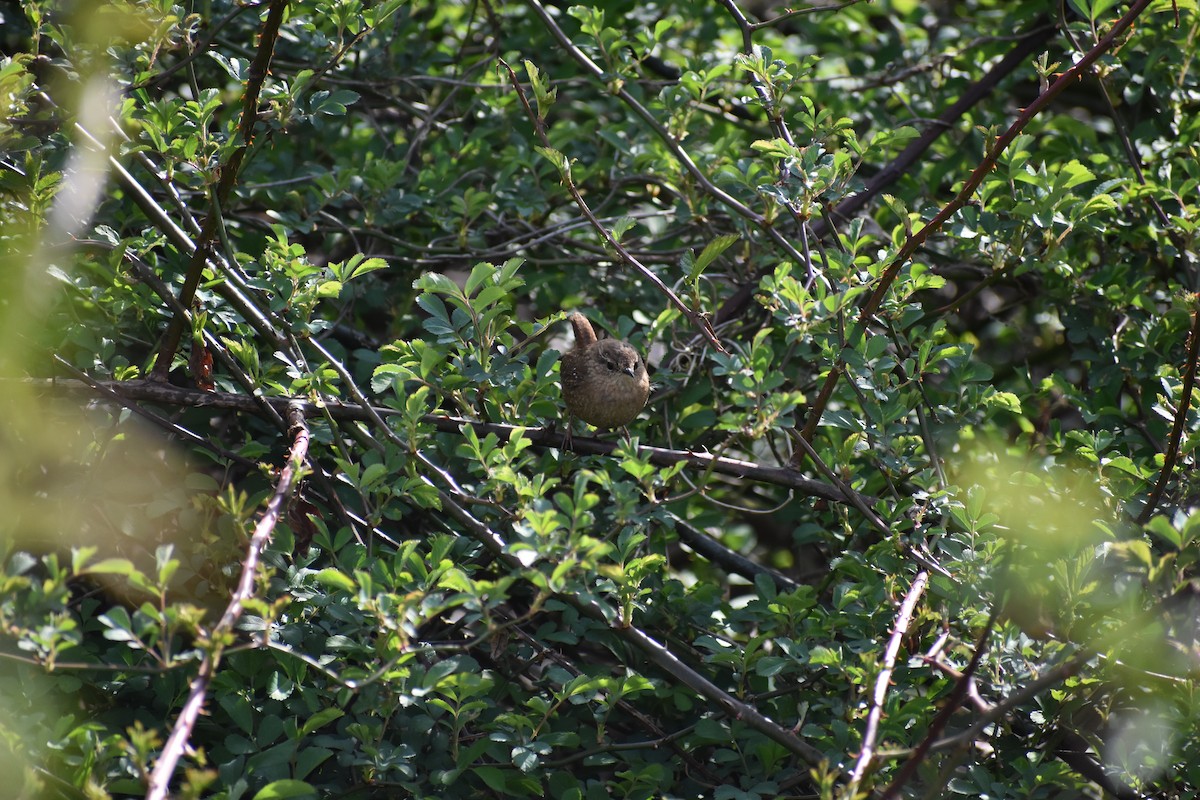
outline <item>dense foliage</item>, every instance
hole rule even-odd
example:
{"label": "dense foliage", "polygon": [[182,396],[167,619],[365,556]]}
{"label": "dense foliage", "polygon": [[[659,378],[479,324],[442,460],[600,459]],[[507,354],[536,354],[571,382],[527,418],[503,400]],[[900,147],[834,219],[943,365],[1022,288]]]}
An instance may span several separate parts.
{"label": "dense foliage", "polygon": [[[391,798],[1192,797],[1200,790],[1197,413],[1200,19],[1191,0],[850,1],[786,8],[757,0],[672,0],[557,6],[538,0],[25,1],[0,3],[1,404],[0,772],[11,797]],[[564,436],[556,354],[570,345],[562,312],[576,309],[647,355],[655,390],[628,432]]]}

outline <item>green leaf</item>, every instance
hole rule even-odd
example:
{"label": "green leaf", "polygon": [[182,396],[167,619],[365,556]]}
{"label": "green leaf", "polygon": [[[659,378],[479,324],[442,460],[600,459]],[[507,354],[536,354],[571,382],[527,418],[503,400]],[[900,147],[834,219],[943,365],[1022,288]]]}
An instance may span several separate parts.
{"label": "green leaf", "polygon": [[1019,415],[1022,411],[1021,403],[1019,398],[1015,393],[1004,391],[990,393],[986,398],[988,408],[1004,410]]}
{"label": "green leaf", "polygon": [[300,736],[305,737],[335,720],[339,719],[344,716],[345,712],[338,708],[324,708],[309,716],[300,730]]}
{"label": "green leaf", "polygon": [[610,229],[610,233],[616,241],[620,242],[624,234],[636,224],[636,220],[631,216],[626,215],[613,222]]}
{"label": "green leaf", "polygon": [[138,572],[130,560],[123,558],[108,558],[94,563],[86,569],[86,573],[97,574],[112,574],[129,576]]}
{"label": "green leaf", "polygon": [[483,781],[492,791],[497,793],[501,796],[505,796],[507,792],[507,788],[506,771],[498,767],[486,766],[471,767],[471,771]]}
{"label": "green leaf", "polygon": [[375,463],[369,465],[363,470],[359,485],[365,489],[372,489],[386,478],[389,472],[388,468],[385,464]]}
{"label": "green leaf", "polygon": [[315,574],[314,578],[318,583],[327,588],[332,589],[340,589],[349,592],[355,592],[358,587],[357,583],[351,578],[335,568],[325,568]]}
{"label": "green leaf", "polygon": [[811,648],[809,661],[811,665],[828,666],[836,666],[841,663],[841,658],[838,652],[828,647],[821,645]]}
{"label": "green leaf", "polygon": [[99,549],[95,546],[85,546],[72,549],[72,572],[75,574],[81,574],[84,570],[87,563],[96,553]]}
{"label": "green leaf", "polygon": [[360,263],[354,266],[346,280],[350,280],[375,271],[388,268],[388,263],[382,258],[374,257],[365,259]]}
{"label": "green leaf", "polygon": [[317,296],[324,298],[335,298],[340,296],[343,286],[342,282],[330,280],[332,281],[324,281],[319,284],[317,288]]}
{"label": "green leaf", "polygon": [[1182,538],[1179,531],[1175,528],[1167,518],[1162,516],[1156,516],[1149,521],[1145,527],[1147,531],[1178,550],[1182,545]]}
{"label": "green leaf", "polygon": [[413,288],[423,291],[454,296],[461,296],[462,292],[457,284],[450,278],[444,274],[433,272],[428,272],[423,274],[413,282]]}
{"label": "green leaf", "polygon": [[690,270],[688,279],[689,283],[694,283],[709,265],[714,261],[727,249],[741,238],[738,234],[726,234],[716,238],[707,245],[696,259]]}
{"label": "green leaf", "polygon": [[534,149],[545,158],[565,177],[570,174],[570,164],[564,155],[559,151],[553,148],[541,146],[536,146]]}
{"label": "green leaf", "polygon": [[482,284],[492,278],[496,272],[496,267],[490,263],[484,262],[480,262],[475,265],[472,270],[465,283],[464,290],[467,296],[473,296]]}
{"label": "green leaf", "polygon": [[314,798],[318,796],[315,788],[304,781],[286,779],[272,782],[266,786],[254,795],[254,800],[294,800],[298,798]]}

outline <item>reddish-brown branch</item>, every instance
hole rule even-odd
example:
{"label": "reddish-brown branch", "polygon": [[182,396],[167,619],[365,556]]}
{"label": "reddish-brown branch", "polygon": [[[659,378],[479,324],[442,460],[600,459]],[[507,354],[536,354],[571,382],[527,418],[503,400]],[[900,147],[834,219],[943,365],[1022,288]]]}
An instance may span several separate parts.
{"label": "reddish-brown branch", "polygon": [[[293,407],[300,408],[307,417],[328,415],[331,419],[372,422],[403,413],[395,409],[330,401],[323,406],[286,397],[254,398],[239,394],[201,391],[149,381],[118,381],[79,383],[69,380],[55,380],[52,385],[64,391],[77,390],[112,392],[123,398],[192,408],[217,408],[261,415],[260,401],[280,411]],[[704,453],[639,445],[637,454],[660,466],[669,466],[681,462],[699,469],[793,489],[803,494],[835,502],[847,502],[859,508],[872,508],[879,498],[806,477],[790,467],[766,466],[752,462]],[[480,435],[493,434],[506,442],[519,426],[475,421],[439,415],[426,415],[422,421],[445,433],[460,433],[464,426],[470,426]],[[584,455],[610,455],[616,448],[616,444],[596,438],[574,436],[570,450]],[[536,446],[561,448],[561,433],[551,428],[522,428],[523,436]]]}
{"label": "reddish-brown branch", "polygon": [[238,584],[224,612],[207,637],[210,649],[205,653],[196,676],[191,683],[188,697],[151,774],[146,800],[165,800],[177,764],[183,754],[202,707],[224,647],[224,641],[232,631],[240,615],[244,603],[253,593],[259,559],[269,541],[291,492],[292,486],[307,457],[309,442],[309,431],[304,421],[304,412],[294,404],[288,411],[293,443],[288,462],[282,470],[274,493],[251,538]]}
{"label": "reddish-brown branch", "polygon": [[[1015,47],[978,81],[970,87],[895,158],[870,179],[862,191],[843,200],[826,216],[811,222],[809,233],[818,240],[830,232],[827,220],[844,220],[850,218],[905,174],[924,154],[959,118],[991,92],[1027,58],[1050,37],[1055,29],[1044,17],[1039,19],[1028,33],[1021,37]],[[739,315],[749,301],[757,287],[757,279],[742,286],[724,302],[716,315],[716,324],[721,324]]]}
{"label": "reddish-brown branch", "polygon": [[[258,100],[270,63],[288,0],[273,0],[261,31],[258,49],[250,67],[238,131],[240,141],[220,168],[218,181],[214,195],[214,205],[207,217],[188,266],[179,297],[180,305],[190,309],[205,266],[211,255],[220,224],[221,211],[235,186],[242,162],[252,139],[254,125],[257,115]],[[165,381],[187,321],[177,313],[172,318],[158,351],[152,373],[153,379]]]}
{"label": "reddish-brown branch", "polygon": [[[871,319],[878,310],[900,271],[931,234],[937,231],[960,209],[966,204],[985,177],[995,166],[1000,156],[1036,116],[1047,107],[1068,85],[1081,79],[1097,59],[1111,48],[1150,4],[1151,0],[1136,0],[1127,12],[1099,42],[1040,95],[1017,118],[1007,131],[997,140],[954,198],[929,222],[909,236],[884,270],[871,293],[861,306],[859,317],[846,341],[846,348],[853,348],[864,333]],[[801,435],[811,443],[821,417],[831,398],[844,366],[841,356],[832,368],[811,408]],[[797,467],[803,462],[803,450],[797,450],[793,461]]]}
{"label": "reddish-brown branch", "polygon": [[1196,380],[1198,355],[1200,357],[1200,311],[1193,309],[1192,314],[1192,326],[1190,330],[1180,398],[1171,433],[1164,456],[1164,463],[1153,491],[1137,520],[1139,524],[1145,524],[1154,513],[1172,475],[1177,461],[1186,421]]}

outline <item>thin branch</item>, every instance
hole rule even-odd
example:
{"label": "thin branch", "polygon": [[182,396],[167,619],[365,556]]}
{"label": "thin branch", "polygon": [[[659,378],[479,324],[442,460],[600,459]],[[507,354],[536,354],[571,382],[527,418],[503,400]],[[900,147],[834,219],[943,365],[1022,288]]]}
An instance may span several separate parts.
{"label": "thin branch", "polygon": [[266,3],[249,3],[236,6],[222,18],[211,24],[202,38],[191,47],[189,53],[154,76],[140,83],[129,86],[125,90],[125,94],[130,95],[141,89],[156,89],[166,82],[171,76],[207,53],[209,47],[224,27],[245,11],[258,9]]}
{"label": "thin branch", "polygon": [[680,144],[649,110],[644,106],[623,86],[610,84],[605,71],[575,45],[553,18],[539,0],[525,0],[562,48],[596,80],[603,84],[655,133],[681,166],[692,178],[703,191],[731,210],[763,231],[797,263],[803,263],[803,256],[770,222],[713,183],[703,171],[699,168]]}
{"label": "thin branch", "polygon": [[[767,113],[770,125],[776,137],[795,148],[795,142],[784,118],[784,110],[779,100],[767,87],[759,76],[751,72],[751,82],[760,104]],[[805,288],[810,288],[819,277],[827,289],[833,290],[823,273],[817,273],[813,267],[809,239],[812,234],[806,214],[792,202],[786,202],[785,206],[798,227],[802,253],[802,261],[806,276]],[[756,29],[733,0],[720,0],[742,32],[744,56],[754,57],[753,33]],[[781,159],[778,170],[780,182],[786,182],[791,172],[785,161]],[[818,241],[815,240],[827,272],[828,260]],[[813,198],[813,204],[819,208],[824,207],[819,198]],[[804,180],[802,173],[797,173],[797,177]]]}
{"label": "thin branch", "polygon": [[1031,55],[1047,42],[1056,28],[1043,16],[1034,22],[1031,30],[1020,38],[1015,47],[1010,51],[935,120],[895,158],[869,180],[863,190],[838,204],[831,213],[836,219],[848,219],[905,174],[945,131],[950,130],[959,118],[995,89],[998,84],[1012,73]]}
{"label": "thin branch", "polygon": [[[935,752],[953,749],[967,745],[983,732],[985,728],[1004,717],[1011,711],[1037,696],[1041,692],[1062,682],[1074,675],[1090,660],[1096,656],[1091,651],[1081,651],[1039,676],[1028,681],[1021,689],[1010,694],[1000,702],[990,706],[965,730],[953,736],[936,741],[929,746],[928,751]],[[949,674],[948,668],[938,665],[941,669]],[[955,679],[961,679],[961,674],[956,674]]]}
{"label": "thin branch", "polygon": [[[790,432],[795,442],[813,463],[821,474],[840,490],[845,501],[854,506],[885,541],[893,535],[887,523],[864,502],[867,498],[851,489],[825,464],[811,444],[803,439],[795,430]],[[959,580],[933,559],[932,555],[927,555],[917,547],[899,542],[899,548],[909,557],[926,569],[937,573],[957,585]]]}
{"label": "thin branch", "polygon": [[[107,157],[108,163],[117,181],[150,222],[174,245],[183,253],[194,255],[198,247],[190,235],[177,224],[148,191],[111,152]],[[213,287],[213,291],[229,302],[254,329],[257,334],[277,347],[281,347],[282,339],[271,326],[268,317],[261,311],[230,282],[220,282]],[[75,131],[95,148],[107,152],[106,144],[77,121],[74,125]],[[227,273],[229,264],[215,254],[210,253],[207,263],[220,272]],[[54,101],[44,92],[38,96],[46,103],[54,105]],[[150,174],[155,175],[152,165],[142,162]],[[189,226],[195,225],[189,214],[184,214]],[[172,306],[183,306],[177,300]]]}
{"label": "thin branch", "polygon": [[854,796],[873,758],[880,720],[902,638],[906,635],[917,603],[928,583],[929,573],[922,570],[916,577],[905,597],[897,616],[895,625],[884,655],[883,666],[876,680],[861,749],[851,774],[847,796]]}
{"label": "thin branch", "polygon": [[843,0],[843,2],[824,6],[813,6],[797,9],[789,9],[784,13],[772,18],[748,25],[751,32],[764,28],[774,26],[794,17],[811,14],[827,12],[835,12],[850,6],[863,2],[865,0]]}
{"label": "thin branch", "polygon": [[[281,431],[286,432],[287,426],[277,410],[263,401],[255,383],[247,373],[240,362],[235,359],[224,342],[217,334],[206,327],[201,333],[204,343],[220,362],[230,376],[246,392],[247,396],[255,397],[256,403],[266,417]],[[185,316],[189,313],[179,302],[170,289],[157,275],[153,269],[141,259],[126,251],[123,256],[133,266],[138,277],[148,285],[177,315]]]}
{"label": "thin branch", "polygon": [[[1094,62],[1114,46],[1119,37],[1125,33],[1148,6],[1152,0],[1136,0],[1127,12],[1095,46],[1040,95],[1017,118],[1006,132],[1000,136],[954,198],[930,221],[909,236],[882,272],[873,291],[861,306],[859,316],[845,346],[852,349],[862,336],[904,266],[932,234],[937,231],[960,209],[968,202],[986,175],[993,170],[1001,155],[1036,116],[1042,112],[1067,86],[1081,79]],[[840,354],[813,403],[801,434],[806,441],[811,442],[843,370],[844,358]],[[803,451],[797,449],[794,463],[798,468],[803,460]]]}
{"label": "thin branch", "polygon": [[270,541],[273,531],[291,494],[292,486],[306,459],[309,443],[309,432],[301,409],[294,405],[287,410],[293,441],[288,462],[282,470],[274,493],[250,540],[239,581],[224,612],[207,637],[210,647],[202,659],[197,676],[192,680],[188,697],[151,774],[146,800],[166,800],[174,771],[187,746],[192,731],[199,716],[226,642],[240,616],[244,602],[252,596],[257,575],[257,565],[263,551]]}
{"label": "thin branch", "polygon": [[[1054,755],[1082,776],[1119,800],[1140,800],[1144,796],[1108,775],[1104,766],[1087,753],[1091,746],[1078,732],[1061,725],[1053,725],[1050,729],[1056,736],[1046,737],[1047,730],[1030,722],[1024,717],[1014,715],[1010,722],[1014,731],[1024,737],[1037,737],[1044,744],[1048,741],[1053,742]],[[971,699],[981,714],[980,718],[965,731],[936,743],[930,748],[931,752],[964,748],[976,743],[983,731],[1014,708],[1031,699],[1045,689],[1077,673],[1090,658],[1089,653],[1078,653],[1015,692],[996,705],[990,704],[979,695],[974,680],[969,682]],[[962,674],[941,662],[932,662],[936,668],[957,681]],[[894,757],[898,753],[888,753],[887,757]]]}
{"label": "thin branch", "polygon": [[1180,447],[1196,380],[1198,355],[1200,355],[1200,310],[1192,309],[1192,326],[1190,331],[1180,399],[1169,440],[1164,456],[1164,463],[1155,486],[1145,506],[1137,519],[1138,524],[1145,524],[1154,513],[1172,475],[1180,451]]}
{"label": "thin branch", "polygon": [[[214,248],[220,225],[220,209],[224,207],[234,187],[244,158],[252,140],[259,95],[264,84],[288,0],[272,0],[267,16],[260,33],[258,50],[250,66],[237,137],[240,141],[220,168],[218,182],[213,192],[213,208],[207,217],[188,266],[179,296],[180,304],[186,308],[191,306],[205,266]],[[165,381],[185,326],[186,319],[174,314],[159,348],[152,374],[159,380]]]}
{"label": "thin branch", "polygon": [[[702,470],[710,469],[715,473],[791,488],[805,495],[840,503],[847,502],[869,510],[880,498],[806,477],[790,467],[765,466],[753,462],[684,450],[677,450],[641,445],[636,452],[658,466],[670,466],[680,462]],[[256,398],[231,393],[207,392],[150,381],[97,381],[96,386],[116,393],[125,398],[193,408],[214,408],[261,415]],[[405,413],[397,409],[342,402],[330,397],[322,405],[297,398],[267,397],[261,399],[275,409],[282,411],[294,406],[300,409],[307,418],[329,415],[331,419],[366,421],[390,431],[383,419]],[[461,433],[463,426],[470,426],[481,435],[493,434],[506,442],[518,431],[535,446],[561,448],[561,433],[551,428],[534,428],[476,421],[447,416],[425,415],[421,421],[444,433]],[[574,436],[571,451],[588,455],[611,455],[617,448],[616,444],[596,438]],[[87,383],[58,379],[41,382],[45,387],[60,391],[93,390]]]}

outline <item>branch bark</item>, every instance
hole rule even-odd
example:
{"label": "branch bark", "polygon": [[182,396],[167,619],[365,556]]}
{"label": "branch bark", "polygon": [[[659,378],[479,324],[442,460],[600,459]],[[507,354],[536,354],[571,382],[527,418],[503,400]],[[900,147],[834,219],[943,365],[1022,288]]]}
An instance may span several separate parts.
{"label": "branch bark", "polygon": [[190,686],[188,697],[151,774],[146,800],[165,800],[174,771],[184,752],[199,715],[228,638],[240,616],[244,601],[253,595],[258,562],[271,537],[307,455],[309,443],[309,432],[304,422],[304,413],[294,405],[288,412],[293,442],[288,462],[282,470],[274,493],[250,540],[237,587],[221,617],[211,630],[208,637],[210,648],[203,657],[197,674]]}
{"label": "branch bark", "polygon": [[[330,401],[322,406],[306,400],[285,397],[255,398],[238,394],[200,391],[152,381],[119,381],[95,382],[94,386],[75,380],[53,380],[42,384],[64,391],[110,391],[124,398],[179,407],[224,409],[241,413],[263,414],[258,405],[260,401],[281,412],[293,407],[298,408],[306,418],[327,414],[333,419],[371,422],[400,414],[396,409]],[[638,453],[656,465],[667,466],[682,462],[699,469],[793,489],[801,494],[870,509],[879,502],[879,498],[810,478],[787,466],[777,467],[703,453],[639,445]],[[505,442],[518,430],[536,446],[561,448],[561,433],[551,428],[531,428],[427,414],[422,420],[442,432],[459,434],[464,426],[470,426],[481,435],[494,434]],[[618,445],[597,438],[574,436],[570,450],[589,455],[611,455]]]}
{"label": "branch bark", "polygon": [[[932,234],[937,231],[959,210],[967,203],[987,174],[994,169],[999,158],[1034,118],[1046,108],[1068,85],[1081,79],[1095,61],[1111,49],[1149,5],[1152,0],[1136,0],[1127,12],[1096,45],[1040,95],[1017,118],[1005,133],[1000,136],[954,198],[930,221],[909,236],[885,268],[871,293],[860,307],[859,317],[846,341],[845,349],[853,348],[862,336],[903,267]],[[846,363],[840,354],[837,362],[833,365],[812,406],[801,434],[805,440],[811,442],[821,417],[831,398]],[[792,464],[798,468],[803,462],[803,450],[797,450]]]}
{"label": "branch bark", "polygon": [[[238,131],[239,144],[220,168],[218,182],[213,195],[213,207],[207,217],[188,266],[179,299],[183,308],[190,308],[205,266],[211,255],[218,231],[221,211],[232,191],[252,138],[259,96],[266,77],[288,0],[272,0],[266,19],[261,30],[258,49],[250,67]],[[177,314],[172,318],[158,351],[152,373],[155,379],[165,381],[184,329],[185,319]]]}

